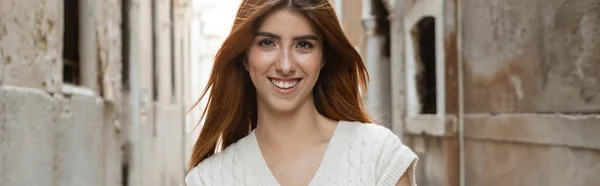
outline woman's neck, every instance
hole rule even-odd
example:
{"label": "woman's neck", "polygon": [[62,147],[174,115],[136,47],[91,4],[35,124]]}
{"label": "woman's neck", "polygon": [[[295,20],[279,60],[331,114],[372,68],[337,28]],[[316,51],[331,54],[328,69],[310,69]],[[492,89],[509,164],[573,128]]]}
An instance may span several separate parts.
{"label": "woman's neck", "polygon": [[329,140],[337,125],[337,121],[332,120],[320,114],[317,110],[314,104],[312,101],[305,103],[298,108],[291,112],[285,113],[279,113],[270,111],[269,109],[263,108],[259,105],[258,112],[258,123],[256,133],[257,139],[266,145],[277,145],[275,146],[283,145],[288,146],[292,144],[296,145],[317,143],[321,143]]}

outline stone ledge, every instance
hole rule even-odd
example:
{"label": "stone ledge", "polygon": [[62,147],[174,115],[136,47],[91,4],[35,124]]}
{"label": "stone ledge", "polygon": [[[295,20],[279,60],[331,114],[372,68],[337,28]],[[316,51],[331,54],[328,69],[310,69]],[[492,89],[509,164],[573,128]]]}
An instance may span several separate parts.
{"label": "stone ledge", "polygon": [[456,134],[457,130],[457,117],[453,115],[447,115],[442,117],[435,115],[417,115],[419,116],[408,117],[405,119],[406,123],[405,130],[407,133],[414,134],[418,134],[416,135],[422,134],[436,136],[452,136]]}
{"label": "stone ledge", "polygon": [[52,183],[54,179],[53,176],[53,155],[57,153],[54,147],[56,143],[54,129],[59,122],[59,115],[58,102],[49,94],[44,91],[39,89],[2,85],[0,88],[0,169],[2,172],[0,175],[0,185],[13,185],[17,186],[26,185],[39,185],[39,183]]}
{"label": "stone ledge", "polygon": [[474,114],[467,114],[464,119],[465,138],[469,139],[490,140],[548,145],[576,147],[592,149],[600,149],[600,115],[581,115],[525,114],[492,115]]}

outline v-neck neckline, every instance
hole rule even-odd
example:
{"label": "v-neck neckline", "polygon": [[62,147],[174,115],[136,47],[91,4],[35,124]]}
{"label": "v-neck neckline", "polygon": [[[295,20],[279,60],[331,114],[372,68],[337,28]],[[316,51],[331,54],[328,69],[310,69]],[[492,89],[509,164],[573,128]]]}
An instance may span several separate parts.
{"label": "v-neck neckline", "polygon": [[[342,154],[348,146],[346,144],[349,138],[349,135],[351,128],[346,125],[344,121],[339,121],[329,142],[328,146],[317,170],[310,182],[309,186],[329,185],[337,172]],[[255,129],[250,134],[251,145],[249,155],[249,160],[255,162],[249,162],[251,165],[252,177],[259,183],[269,185],[280,185],[268,166],[261,151],[255,134]]]}

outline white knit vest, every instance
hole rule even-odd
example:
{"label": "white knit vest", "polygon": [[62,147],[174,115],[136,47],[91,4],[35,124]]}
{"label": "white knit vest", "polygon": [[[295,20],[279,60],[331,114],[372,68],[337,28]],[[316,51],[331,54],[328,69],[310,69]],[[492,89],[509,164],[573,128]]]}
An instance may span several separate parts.
{"label": "white knit vest", "polygon": [[[402,144],[398,137],[387,128],[374,124],[364,124],[356,122],[340,121],[330,141],[324,157],[309,186],[330,186],[334,185],[347,186],[353,185],[368,186],[392,186],[396,184],[402,175],[406,172],[412,186],[416,186],[415,179],[415,171],[418,158],[408,147]],[[223,185],[230,186],[239,186],[243,185],[252,186],[275,186],[279,185],[266,164],[261,153],[253,131],[248,135],[224,150],[206,159],[188,173],[185,180],[187,186],[219,186]]]}

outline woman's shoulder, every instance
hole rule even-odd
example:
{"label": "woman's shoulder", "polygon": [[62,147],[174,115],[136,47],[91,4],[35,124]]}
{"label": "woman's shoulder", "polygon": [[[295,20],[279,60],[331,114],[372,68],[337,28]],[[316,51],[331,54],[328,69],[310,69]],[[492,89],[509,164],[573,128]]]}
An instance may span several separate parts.
{"label": "woman's shoulder", "polygon": [[354,128],[350,136],[350,141],[351,149],[358,149],[354,147],[360,146],[361,151],[370,151],[376,154],[380,154],[391,153],[388,155],[392,155],[400,151],[409,154],[413,155],[414,154],[410,148],[405,145],[396,134],[386,127],[382,126],[378,124],[370,123],[358,123]]}
{"label": "woman's shoulder", "polygon": [[222,185],[220,184],[216,183],[233,179],[233,174],[231,174],[232,169],[233,170],[239,169],[243,162],[241,159],[243,154],[245,144],[246,136],[237,142],[232,144],[226,148],[221,151],[216,153],[200,162],[198,165],[188,172],[185,179],[186,185],[190,186],[207,185]]}
{"label": "woman's shoulder", "polygon": [[416,154],[407,146],[402,143],[399,137],[386,127],[377,124],[367,123],[351,122],[354,126],[350,136],[349,161],[352,162],[360,162],[367,160],[374,163],[377,174],[378,172],[377,178],[379,178],[378,183],[386,183],[382,185],[395,185],[399,178],[407,172],[412,182],[414,179],[415,169],[418,158]]}
{"label": "woman's shoulder", "polygon": [[348,124],[352,125],[353,129],[351,135],[351,140],[358,141],[362,143],[379,143],[384,141],[388,141],[392,142],[401,143],[399,138],[389,129],[385,127],[375,123],[348,122]]}

